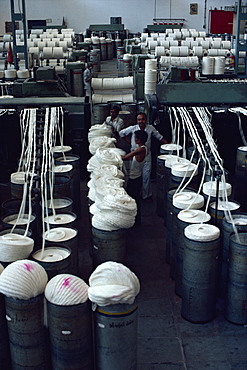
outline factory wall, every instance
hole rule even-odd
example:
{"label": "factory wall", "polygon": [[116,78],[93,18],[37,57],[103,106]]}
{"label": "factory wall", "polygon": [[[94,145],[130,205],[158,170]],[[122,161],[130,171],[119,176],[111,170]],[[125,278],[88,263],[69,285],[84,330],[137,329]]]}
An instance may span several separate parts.
{"label": "factory wall", "polygon": [[[221,7],[234,5],[234,0],[207,0],[207,6],[206,13],[205,12],[205,0],[198,0],[198,14],[194,15],[190,15],[190,4],[195,3],[190,0],[93,0],[25,0],[27,19],[49,19],[52,21],[46,25],[61,25],[64,18],[68,27],[74,29],[77,33],[85,31],[91,24],[105,24],[110,23],[110,17],[122,17],[122,22],[131,33],[142,32],[147,25],[153,23],[153,18],[185,18],[184,28],[194,28],[199,31],[203,30],[208,31],[208,16],[209,10],[214,8],[221,9]],[[11,21],[10,0],[0,0],[0,35],[5,34],[5,21]],[[18,3],[22,2],[15,0],[15,11],[18,12]],[[205,21],[205,14],[206,14],[206,22]]]}

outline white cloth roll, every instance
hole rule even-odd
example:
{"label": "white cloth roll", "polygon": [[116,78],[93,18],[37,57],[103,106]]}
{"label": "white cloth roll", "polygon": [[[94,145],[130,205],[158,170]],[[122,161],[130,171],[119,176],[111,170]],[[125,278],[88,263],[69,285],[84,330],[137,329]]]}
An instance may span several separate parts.
{"label": "white cloth roll", "polygon": [[63,48],[64,47],[57,47],[53,48],[53,58],[58,59],[60,59],[64,57]]}

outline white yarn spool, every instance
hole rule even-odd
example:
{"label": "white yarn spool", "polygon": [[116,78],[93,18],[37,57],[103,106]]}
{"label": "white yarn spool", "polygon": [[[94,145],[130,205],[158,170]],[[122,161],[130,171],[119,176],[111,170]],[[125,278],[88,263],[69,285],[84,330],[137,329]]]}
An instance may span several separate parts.
{"label": "white yarn spool", "polygon": [[187,30],[181,30],[182,34],[182,38],[185,39],[190,36],[190,32]]}
{"label": "white yarn spool", "polygon": [[173,165],[176,163],[188,163],[186,164],[190,163],[190,161],[184,158],[180,157],[179,157],[176,155],[170,155],[170,157],[166,160],[165,165],[165,167],[170,168],[172,168],[172,164]]}
{"label": "white yarn spool", "polygon": [[72,47],[73,43],[73,40],[70,38],[66,38],[66,37],[62,40],[66,42],[69,48]]}
{"label": "white yarn spool", "polygon": [[5,76],[4,70],[0,70],[0,79],[3,79]]}
{"label": "white yarn spool", "polygon": [[188,66],[191,67],[197,67],[199,64],[199,60],[198,56],[191,56],[193,57],[188,57]]}
{"label": "white yarn spool", "polygon": [[191,36],[191,37],[196,38],[198,37],[199,33],[196,31],[192,31],[190,32]]}
{"label": "white yarn spool", "polygon": [[202,57],[203,55],[203,47],[201,46],[193,46],[193,54],[196,56]]}
{"label": "white yarn spool", "polygon": [[91,87],[92,85],[93,90],[101,90],[103,87],[103,79],[101,78],[92,78],[91,83]]}
{"label": "white yarn spool", "polygon": [[222,43],[222,48],[226,49],[230,49],[231,47],[231,41],[225,40],[223,40]]}
{"label": "white yarn spool", "polygon": [[181,66],[181,62],[180,57],[176,57],[175,56],[171,57],[171,65],[174,66]]}
{"label": "white yarn spool", "polygon": [[25,79],[30,77],[30,74],[28,69],[19,69],[17,72],[17,77],[21,79]]}
{"label": "white yarn spool", "polygon": [[163,46],[157,46],[155,49],[155,56],[157,57],[164,56],[165,54],[165,47]]}
{"label": "white yarn spool", "polygon": [[30,36],[30,40],[32,40],[33,42],[33,40],[38,38],[38,35],[36,34],[31,33]]}
{"label": "white yarn spool", "polygon": [[10,225],[26,225],[35,220],[35,216],[33,215],[32,214],[29,218],[29,214],[22,214],[22,215],[20,218],[18,214],[12,214],[7,216],[6,215],[3,219],[3,222]]}
{"label": "white yarn spool", "polygon": [[39,41],[37,45],[39,49],[39,51],[42,51],[45,46],[46,48],[47,43],[46,45],[46,41]]}
{"label": "white yarn spool", "polygon": [[157,59],[146,59],[145,62],[145,70],[153,70],[157,69]]}
{"label": "white yarn spool", "polygon": [[214,39],[211,43],[211,48],[213,49],[217,49],[221,48],[221,38],[220,40],[216,40]]}
{"label": "white yarn spool", "polygon": [[32,47],[34,47],[34,42],[29,40],[27,42],[27,47],[28,49]]}
{"label": "white yarn spool", "polygon": [[208,56],[217,56],[218,54],[218,50],[216,49],[208,49]]}
{"label": "white yarn spool", "polygon": [[5,78],[10,80],[14,80],[17,76],[17,71],[14,69],[9,69],[5,70]]}
{"label": "white yarn spool", "polygon": [[206,36],[206,32],[204,31],[199,31],[199,36],[205,38]]}
{"label": "white yarn spool", "polygon": [[9,34],[4,34],[3,37],[3,42],[10,42],[12,39],[11,35]]}
{"label": "white yarn spool", "polygon": [[176,207],[180,209],[185,209],[189,208],[192,209],[199,209],[203,207],[204,203],[204,198],[202,195],[192,192],[178,192],[180,193],[175,193],[173,196],[172,204]]}
{"label": "white yarn spool", "polygon": [[123,96],[122,94],[122,99],[123,103],[129,103],[134,102],[135,98],[134,100],[134,95],[132,94],[124,94]]}
{"label": "white yarn spool", "polygon": [[10,264],[5,268],[0,277],[0,292],[5,295],[12,298],[28,300],[29,299],[37,296],[43,293],[45,289],[48,279],[47,273],[43,267],[39,263],[29,260],[25,259],[16,261]]}
{"label": "white yarn spool", "polygon": [[64,173],[69,172],[73,170],[73,166],[70,164],[65,164],[61,165],[57,165],[53,167],[53,172],[56,173]]}
{"label": "white yarn spool", "polygon": [[217,49],[217,56],[223,57],[227,57],[226,56],[229,51],[230,50],[224,49]]}
{"label": "white yarn spool", "polygon": [[170,63],[170,57],[165,56],[161,56],[160,61],[161,68],[162,67],[169,67]]}
{"label": "white yarn spool", "polygon": [[188,56],[189,50],[188,46],[181,46],[180,48],[179,55],[183,57]]}
{"label": "white yarn spool", "polygon": [[209,74],[209,75],[214,73],[214,65],[215,59],[211,57],[207,56],[208,57],[203,57],[202,60],[202,74],[206,74],[205,75]]}
{"label": "white yarn spool", "polygon": [[43,48],[43,58],[45,59],[49,59],[53,58],[53,48],[51,47],[47,47],[49,46]]}
{"label": "white yarn spool", "polygon": [[204,49],[209,49],[210,47],[210,41],[203,40],[201,43],[201,45],[203,48]]}
{"label": "white yarn spool", "polygon": [[102,84],[102,88],[107,90],[108,89],[113,89],[114,87],[114,78],[103,78]]}
{"label": "white yarn spool", "polygon": [[223,57],[217,56],[219,57],[215,57],[214,72],[214,74],[219,75],[220,75],[224,74],[225,70],[225,57]]}
{"label": "white yarn spool", "polygon": [[146,41],[146,40],[148,37],[148,33],[141,33],[141,40],[142,42]]}
{"label": "white yarn spool", "polygon": [[53,48],[53,58],[58,59],[60,59],[64,57],[63,48],[64,47],[57,47]]}
{"label": "white yarn spool", "polygon": [[169,43],[170,47],[173,46],[178,46],[179,45],[178,40],[170,40]]}
{"label": "white yarn spool", "polygon": [[197,41],[193,40],[192,42],[191,40],[191,48],[193,48],[195,46],[199,46]]}
{"label": "white yarn spool", "polygon": [[174,30],[174,36],[175,34],[174,39],[179,40],[181,40],[182,36],[182,33],[178,30]]}
{"label": "white yarn spool", "polygon": [[180,48],[179,47],[171,46],[170,49],[171,54],[172,58],[174,56],[179,56],[180,54]]}
{"label": "white yarn spool", "polygon": [[160,46],[164,46],[165,48],[169,48],[170,44],[168,40],[164,40],[160,41]]}
{"label": "white yarn spool", "polygon": [[157,76],[157,71],[156,69],[154,70],[147,69],[149,70],[145,70],[145,81],[148,82],[155,82],[156,84]]}
{"label": "white yarn spool", "polygon": [[45,288],[45,296],[48,301],[56,305],[67,306],[77,305],[86,302],[88,299],[88,285],[80,278],[76,276],[68,274],[58,274],[49,281]]}
{"label": "white yarn spool", "polygon": [[191,48],[191,41],[187,40],[182,40],[181,43],[182,46],[188,46],[186,47]]}
{"label": "white yarn spool", "polygon": [[52,40],[51,41],[47,41],[47,47],[52,47],[52,48],[56,46],[57,46],[57,42]]}
{"label": "white yarn spool", "polygon": [[108,305],[125,303],[129,304],[133,304],[135,297],[139,294],[140,288],[140,284],[138,279],[136,275],[128,268],[120,263],[108,261],[103,263],[96,268],[89,278],[89,283],[88,296],[91,301],[101,306],[106,306]]}
{"label": "white yarn spool", "polygon": [[63,40],[64,41],[59,41],[58,43],[58,47],[62,47],[63,51],[66,52],[68,48],[68,44],[67,41]]}
{"label": "white yarn spool", "polygon": [[199,42],[198,43],[198,46],[201,46],[201,44],[204,39],[201,37],[196,37],[195,41]]}
{"label": "white yarn spool", "polygon": [[200,225],[196,224],[191,224],[193,225],[189,225],[184,229],[184,233],[187,238],[191,240],[199,241],[204,242],[212,241],[218,239],[220,235],[220,231],[219,228],[213,225],[207,224]]}
{"label": "white yarn spool", "polygon": [[18,234],[16,234],[13,232],[14,233],[10,233],[0,236],[0,249],[1,261],[4,262],[11,262],[27,258],[29,257],[33,249],[34,245],[34,240],[26,236]]}
{"label": "white yarn spool", "polygon": [[[218,202],[217,209],[220,211],[235,211],[239,209],[240,207],[241,206],[237,203],[233,201],[225,201],[219,200]],[[216,208],[216,202],[212,202],[211,204],[210,202],[210,207],[214,209]]]}
{"label": "white yarn spool", "polygon": [[167,35],[173,32],[173,29],[169,28],[167,28],[166,31],[166,35]]}
{"label": "white yarn spool", "polygon": [[179,220],[189,223],[200,223],[205,222],[203,223],[209,222],[211,218],[210,214],[206,213],[207,212],[200,210],[196,210],[186,209],[180,211],[177,216]]}

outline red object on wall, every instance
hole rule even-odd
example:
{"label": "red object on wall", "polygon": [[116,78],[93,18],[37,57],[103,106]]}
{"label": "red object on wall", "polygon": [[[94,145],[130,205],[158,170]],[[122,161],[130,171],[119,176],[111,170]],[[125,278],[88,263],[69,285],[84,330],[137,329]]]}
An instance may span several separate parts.
{"label": "red object on wall", "polygon": [[234,12],[230,11],[218,10],[210,10],[209,13],[209,29],[210,33],[217,34],[222,34],[226,33],[228,34],[232,34],[233,28],[233,18]]}

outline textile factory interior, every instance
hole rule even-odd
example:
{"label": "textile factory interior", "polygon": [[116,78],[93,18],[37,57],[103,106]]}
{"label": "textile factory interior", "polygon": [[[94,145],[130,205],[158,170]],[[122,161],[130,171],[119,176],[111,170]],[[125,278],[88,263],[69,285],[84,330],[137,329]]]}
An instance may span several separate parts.
{"label": "textile factory interior", "polygon": [[[247,163],[247,5],[242,1],[201,0],[197,3],[175,0],[88,1],[46,0],[0,0],[0,317],[0,370],[80,370],[247,370],[247,364]],[[146,131],[145,141],[135,131]]]}

